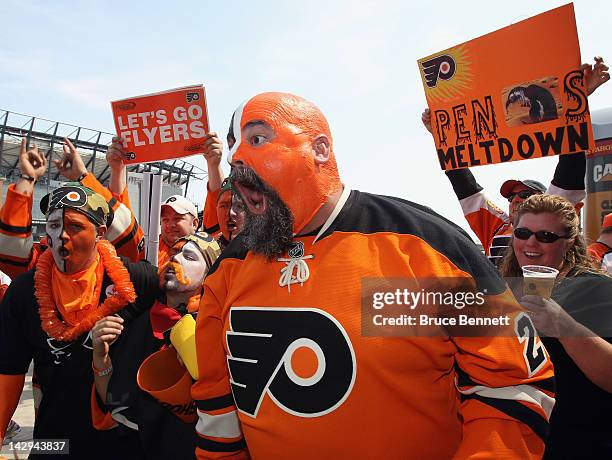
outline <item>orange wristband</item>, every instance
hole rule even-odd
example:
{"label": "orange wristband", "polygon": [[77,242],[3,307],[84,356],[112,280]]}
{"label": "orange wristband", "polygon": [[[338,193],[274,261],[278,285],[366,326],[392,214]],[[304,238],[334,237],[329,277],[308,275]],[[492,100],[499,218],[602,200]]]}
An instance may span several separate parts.
{"label": "orange wristband", "polygon": [[108,367],[104,369],[97,369],[92,361],[92,369],[94,372],[95,376],[100,377],[104,377],[109,375],[113,373],[113,368],[112,364]]}

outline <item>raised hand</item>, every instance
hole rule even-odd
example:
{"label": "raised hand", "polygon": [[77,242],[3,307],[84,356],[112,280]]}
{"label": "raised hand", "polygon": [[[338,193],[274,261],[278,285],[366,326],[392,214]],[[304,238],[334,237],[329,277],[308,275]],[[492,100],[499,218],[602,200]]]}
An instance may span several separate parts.
{"label": "raised hand", "polygon": [[224,176],[221,165],[223,146],[222,142],[215,132],[209,132],[205,138],[205,144],[206,150],[203,155],[207,162],[208,182],[208,187],[211,192],[219,189],[224,178]]}
{"label": "raised hand", "polygon": [[218,136],[215,132],[209,132],[205,138],[205,143],[206,151],[203,155],[206,160],[208,165],[208,169],[214,168],[218,167],[221,161],[222,156],[223,146],[222,142]]}
{"label": "raised hand", "polygon": [[21,174],[23,174],[31,177],[36,181],[46,173],[48,164],[45,155],[39,151],[38,147],[35,145],[28,150],[26,146],[27,143],[25,137],[21,142],[19,158],[19,167]]}
{"label": "raised hand", "polygon": [[431,117],[431,113],[429,108],[427,108],[423,111],[421,119],[423,124],[427,130],[431,133],[432,133]]}
{"label": "raised hand", "polygon": [[64,138],[63,155],[60,160],[54,160],[54,163],[60,173],[65,177],[71,181],[77,181],[79,177],[87,173],[87,170],[81,157],[78,153],[75,147],[68,138]]}
{"label": "raised hand", "polygon": [[585,85],[587,91],[587,95],[591,95],[597,88],[609,80],[610,80],[609,68],[603,62],[603,57],[595,57],[595,63],[592,67],[591,64],[583,64],[581,67],[584,77]]}
{"label": "raised hand", "polygon": [[111,169],[117,171],[123,169],[125,166],[124,161],[126,157],[126,151],[123,145],[123,141],[121,137],[113,137],[112,142],[107,151],[106,158],[108,164]]}

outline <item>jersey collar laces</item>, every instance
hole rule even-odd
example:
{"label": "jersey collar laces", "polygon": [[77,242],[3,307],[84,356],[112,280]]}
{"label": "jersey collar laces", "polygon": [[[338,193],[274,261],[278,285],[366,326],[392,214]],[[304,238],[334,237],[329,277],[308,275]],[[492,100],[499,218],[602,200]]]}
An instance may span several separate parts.
{"label": "jersey collar laces", "polygon": [[[277,262],[286,262],[285,266],[281,268],[279,282],[280,287],[288,286],[288,291],[291,292],[290,285],[299,283],[301,286],[309,279],[310,271],[306,260],[314,258],[314,255],[304,255],[304,245],[301,241],[297,241],[288,253],[289,258],[277,258]],[[346,202],[350,194],[350,190],[346,185],[334,209],[319,231],[313,242],[313,245],[318,240],[331,225],[340,213]]]}
{"label": "jersey collar laces", "polygon": [[[310,271],[305,259],[313,259],[313,255],[302,256],[286,258],[278,258],[277,261],[287,263],[281,270],[281,275],[279,279],[279,286],[282,287],[287,286],[290,293],[291,291],[290,285],[298,283],[301,285],[309,279]],[[297,268],[297,274],[293,274]]]}

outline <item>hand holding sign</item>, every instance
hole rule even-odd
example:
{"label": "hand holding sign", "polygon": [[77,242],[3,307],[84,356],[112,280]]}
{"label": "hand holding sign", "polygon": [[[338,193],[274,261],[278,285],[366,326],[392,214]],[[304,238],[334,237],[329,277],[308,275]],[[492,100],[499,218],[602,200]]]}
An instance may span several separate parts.
{"label": "hand holding sign", "polygon": [[112,171],[117,171],[123,169],[125,166],[124,162],[126,158],[126,152],[123,144],[125,141],[120,137],[116,136],[112,138],[112,142],[107,151],[106,158],[108,164]]}
{"label": "hand holding sign", "polygon": [[222,156],[223,146],[222,142],[218,136],[215,132],[211,132],[206,135],[204,144],[205,150],[203,155],[206,160],[208,164],[208,168],[216,167],[220,164]]}
{"label": "hand holding sign", "polygon": [[587,94],[590,95],[600,86],[609,80],[610,80],[609,68],[603,62],[603,58],[599,57],[594,57],[595,63],[594,67],[589,64],[582,64],[581,69],[583,72]]}
{"label": "hand holding sign", "polygon": [[126,150],[125,163],[143,163],[178,158],[205,152],[205,140],[208,129],[208,121],[204,90],[203,85],[198,85],[112,102],[112,107],[117,133],[124,141],[123,146]]}
{"label": "hand holding sign", "polygon": [[421,119],[424,126],[429,132],[433,134],[432,132],[431,117],[431,112],[429,108],[427,108],[423,111]]}
{"label": "hand holding sign", "polygon": [[[594,146],[584,78],[589,84],[591,92],[605,81],[607,67],[598,61],[593,69],[581,69],[573,5],[569,4],[528,19],[424,58],[418,61],[426,96],[431,113],[427,119],[424,113],[423,120],[427,128],[430,120],[441,168],[447,170],[584,151]],[[559,38],[553,42],[549,41],[551,36]]]}

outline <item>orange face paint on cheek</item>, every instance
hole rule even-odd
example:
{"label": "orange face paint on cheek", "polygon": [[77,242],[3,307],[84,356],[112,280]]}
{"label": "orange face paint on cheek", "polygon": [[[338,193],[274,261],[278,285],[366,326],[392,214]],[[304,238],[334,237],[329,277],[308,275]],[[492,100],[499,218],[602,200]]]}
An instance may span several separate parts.
{"label": "orange face paint on cheek", "polygon": [[88,267],[89,263],[95,255],[96,238],[97,234],[95,225],[84,215],[76,211],[70,209],[66,209],[64,215],[64,230],[67,237],[64,242],[63,247],[69,253],[64,258],[66,265],[65,269],[67,273],[73,273],[84,269]]}
{"label": "orange face paint on cheek", "polygon": [[[342,188],[334,159],[321,167],[315,163],[313,144],[318,135],[324,135],[331,141],[331,136],[327,122],[318,108],[309,102],[299,97],[282,93],[264,93],[248,101],[242,109],[235,114],[235,130],[240,126],[241,136],[233,152],[233,161],[240,161],[251,168],[267,183],[275,190],[294,215],[294,233],[298,233],[313,217],[331,195]],[[272,128],[273,135],[268,142],[260,146],[251,145],[243,129],[251,122],[263,121]]]}
{"label": "orange face paint on cheek", "polygon": [[232,203],[231,199],[232,195],[231,191],[225,191],[221,196],[218,201],[216,210],[219,226],[224,237],[229,240],[229,233],[228,228],[229,214]]}

